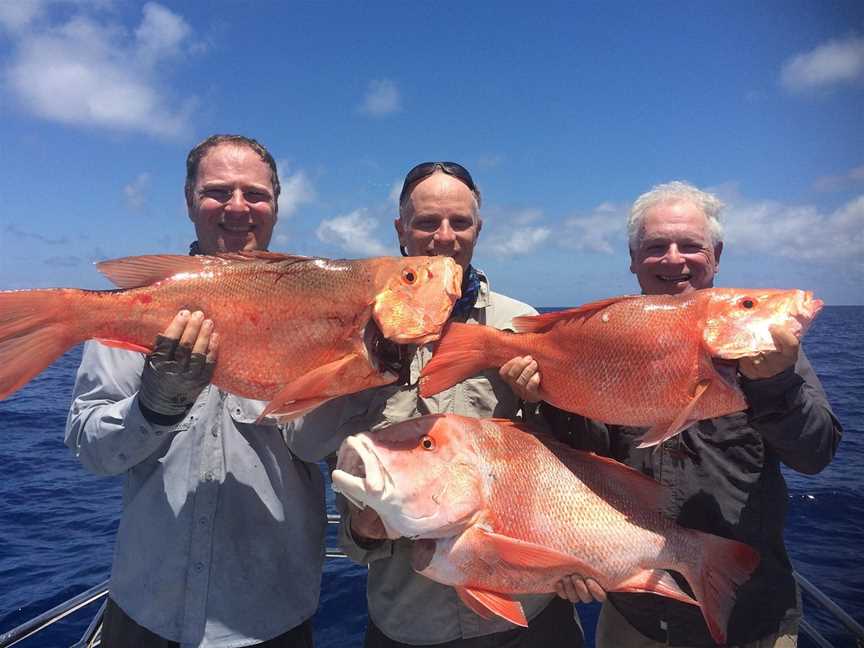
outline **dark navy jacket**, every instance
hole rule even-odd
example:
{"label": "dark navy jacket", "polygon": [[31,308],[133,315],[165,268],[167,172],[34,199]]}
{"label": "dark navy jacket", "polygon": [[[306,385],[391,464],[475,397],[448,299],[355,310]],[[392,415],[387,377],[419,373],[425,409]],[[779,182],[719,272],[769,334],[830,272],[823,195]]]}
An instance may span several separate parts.
{"label": "dark navy jacket", "polygon": [[[635,441],[645,429],[603,425],[541,403],[540,412],[557,436],[578,448],[610,456],[656,479],[671,490],[666,513],[683,526],[742,541],[760,551],[761,563],[750,579],[739,589],[728,627],[728,644],[747,643],[775,633],[786,615],[799,615],[792,570],[782,538],[788,501],[787,487],[780,469],[781,462],[796,471],[812,475],[822,470],[832,459],[842,432],[815,373],[802,350],[796,367],[771,378],[760,380],[741,379],[749,410],[718,418],[701,421],[656,448],[637,449]],[[608,599],[643,635],[670,645],[714,646],[699,608],[658,595],[610,593]],[[690,591],[683,578],[677,578],[686,591]]]}

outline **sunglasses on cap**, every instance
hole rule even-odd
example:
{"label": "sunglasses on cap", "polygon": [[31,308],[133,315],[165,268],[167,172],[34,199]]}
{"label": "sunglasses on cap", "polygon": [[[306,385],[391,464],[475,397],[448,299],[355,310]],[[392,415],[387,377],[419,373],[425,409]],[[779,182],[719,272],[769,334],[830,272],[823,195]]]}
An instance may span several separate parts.
{"label": "sunglasses on cap", "polygon": [[437,171],[441,171],[460,180],[474,193],[477,198],[479,204],[479,192],[475,184],[471,175],[467,169],[458,163],[445,161],[443,162],[427,162],[421,163],[413,167],[408,173],[405,178],[399,198],[399,206],[403,204],[412,187],[418,182],[430,176]]}

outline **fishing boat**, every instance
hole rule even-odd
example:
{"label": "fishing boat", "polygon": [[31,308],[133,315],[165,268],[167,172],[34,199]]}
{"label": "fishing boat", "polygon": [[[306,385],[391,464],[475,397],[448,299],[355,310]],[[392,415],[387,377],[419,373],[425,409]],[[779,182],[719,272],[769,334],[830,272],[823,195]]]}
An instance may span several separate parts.
{"label": "fishing boat", "polygon": [[[800,622],[800,633],[820,648],[843,648],[853,645],[857,648],[864,648],[864,627],[856,621],[835,602],[801,574],[795,572],[794,575],[801,589],[805,604],[805,615]],[[109,581],[105,580],[32,618],[12,629],[0,634],[0,648],[9,648],[43,631],[52,625],[74,614],[82,614],[94,604],[99,604],[96,612],[80,639],[68,648],[95,648],[101,645],[101,634],[102,620],[109,591]],[[806,613],[807,603],[819,605],[848,631],[849,641],[841,644],[832,643],[810,621]],[[330,560],[348,559],[346,554],[336,547],[326,547],[326,558]],[[328,525],[338,525],[338,515],[328,513]]]}

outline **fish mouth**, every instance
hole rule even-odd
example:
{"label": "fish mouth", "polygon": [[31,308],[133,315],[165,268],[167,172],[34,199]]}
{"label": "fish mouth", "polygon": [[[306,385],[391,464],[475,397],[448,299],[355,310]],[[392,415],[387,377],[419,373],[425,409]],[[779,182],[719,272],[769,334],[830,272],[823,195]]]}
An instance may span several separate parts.
{"label": "fish mouth", "polygon": [[347,437],[343,442],[338,453],[337,465],[331,476],[334,491],[342,494],[357,507],[363,509],[372,501],[382,498],[385,490],[388,486],[392,489],[395,485],[391,477],[375,452],[370,440],[362,434]]}
{"label": "fish mouth", "polygon": [[[392,539],[403,537],[415,538],[419,535],[411,530],[422,527],[422,522],[436,516],[432,515],[413,516],[404,511],[403,500],[399,495],[395,481],[375,451],[373,444],[365,433],[346,437],[339,449],[336,469],[330,474],[333,491],[341,494],[350,502],[362,510],[368,506],[374,509],[380,516],[388,536]],[[397,521],[395,526],[390,522]]]}
{"label": "fish mouth", "polygon": [[711,360],[714,370],[729,387],[736,391],[740,391],[738,376],[738,360],[728,360],[720,358],[712,357]]}
{"label": "fish mouth", "polygon": [[367,357],[374,370],[383,375],[402,378],[400,382],[408,382],[408,378],[405,374],[410,370],[410,363],[412,355],[407,347],[399,344],[385,337],[382,331],[373,318],[370,318],[364,330],[363,342]]}

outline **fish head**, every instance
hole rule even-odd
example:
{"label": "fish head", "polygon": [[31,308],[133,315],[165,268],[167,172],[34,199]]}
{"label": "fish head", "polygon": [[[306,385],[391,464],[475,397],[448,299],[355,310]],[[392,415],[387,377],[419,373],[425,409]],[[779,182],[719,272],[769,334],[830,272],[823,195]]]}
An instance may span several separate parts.
{"label": "fish head", "polygon": [[814,298],[812,292],[801,290],[756,289],[751,290],[735,289],[710,289],[703,292],[707,299],[703,342],[713,357],[728,360],[734,360],[776,350],[770,329],[775,326],[786,330],[801,339],[823,306],[823,301]]}
{"label": "fish head", "polygon": [[357,434],[346,438],[339,450],[336,470],[332,474],[333,489],[361,508],[368,506],[375,510],[381,518],[390,538],[441,538],[451,536],[470,526],[483,509],[486,496],[480,468],[480,459],[470,427],[462,418],[443,415],[431,415],[396,424],[375,432]]}
{"label": "fish head", "polygon": [[399,344],[424,344],[438,339],[456,301],[461,295],[462,269],[452,258],[442,256],[432,257],[379,258],[376,276],[376,294],[373,309],[373,318],[384,337]]}

